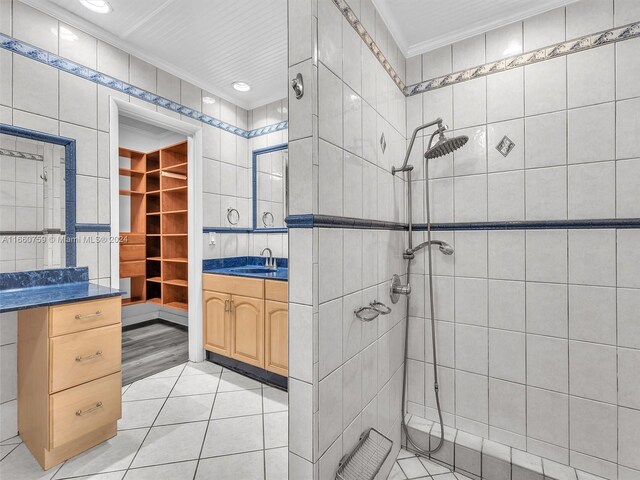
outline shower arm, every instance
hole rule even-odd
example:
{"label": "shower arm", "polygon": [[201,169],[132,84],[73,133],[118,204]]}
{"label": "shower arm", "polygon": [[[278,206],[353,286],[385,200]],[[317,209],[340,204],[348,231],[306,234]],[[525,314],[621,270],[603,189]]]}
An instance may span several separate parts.
{"label": "shower arm", "polygon": [[409,158],[418,132],[425,129],[438,124],[438,128],[434,134],[442,132],[447,127],[443,127],[442,118],[438,118],[430,122],[417,127],[413,132],[408,149],[407,150],[402,167],[398,168],[392,166],[392,174],[394,175],[399,172],[409,171],[413,169],[413,166],[408,165]]}

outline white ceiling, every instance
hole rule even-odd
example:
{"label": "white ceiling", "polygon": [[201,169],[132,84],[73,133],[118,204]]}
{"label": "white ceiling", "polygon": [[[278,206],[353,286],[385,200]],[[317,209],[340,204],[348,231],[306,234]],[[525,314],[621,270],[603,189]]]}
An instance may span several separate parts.
{"label": "white ceiling", "polygon": [[[23,0],[28,4],[54,15],[64,21],[199,86],[244,108],[252,108],[286,97],[288,84],[287,77],[287,0],[108,0],[114,10],[107,15],[96,14],[83,7],[77,0]],[[251,92],[237,93],[230,85],[235,81],[244,81],[252,86]]]}
{"label": "white ceiling", "polygon": [[408,58],[500,27],[576,1],[571,0],[372,0],[404,55]]}

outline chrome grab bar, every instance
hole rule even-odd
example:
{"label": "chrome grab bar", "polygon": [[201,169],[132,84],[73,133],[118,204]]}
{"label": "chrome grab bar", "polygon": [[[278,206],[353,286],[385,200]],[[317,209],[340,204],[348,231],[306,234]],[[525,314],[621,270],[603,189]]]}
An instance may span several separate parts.
{"label": "chrome grab bar", "polygon": [[102,351],[98,351],[94,354],[85,356],[84,357],[79,355],[75,359],[76,362],[80,362],[94,359],[100,357],[103,355]]}
{"label": "chrome grab bar", "polygon": [[84,415],[92,413],[103,407],[103,403],[99,401],[100,402],[97,402],[95,406],[83,411],[84,410],[77,410],[75,413],[76,416],[84,416]]}
{"label": "chrome grab bar", "polygon": [[99,310],[94,313],[87,314],[83,314],[85,315],[79,314],[75,315],[75,319],[78,320],[82,320],[89,319],[97,317],[102,316],[102,312]]}

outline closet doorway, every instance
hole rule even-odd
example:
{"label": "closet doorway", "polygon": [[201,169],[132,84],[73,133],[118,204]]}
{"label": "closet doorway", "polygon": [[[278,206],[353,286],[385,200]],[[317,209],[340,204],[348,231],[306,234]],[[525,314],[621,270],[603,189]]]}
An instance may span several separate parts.
{"label": "closet doorway", "polygon": [[196,293],[202,288],[198,273],[202,262],[201,180],[198,170],[201,135],[200,128],[154,111],[112,99],[110,140],[111,180],[111,233],[114,240],[111,250],[111,284],[125,292],[122,303],[123,335],[123,384],[127,384],[191,360],[197,361],[202,354],[201,340],[193,345],[200,330],[201,302]]}

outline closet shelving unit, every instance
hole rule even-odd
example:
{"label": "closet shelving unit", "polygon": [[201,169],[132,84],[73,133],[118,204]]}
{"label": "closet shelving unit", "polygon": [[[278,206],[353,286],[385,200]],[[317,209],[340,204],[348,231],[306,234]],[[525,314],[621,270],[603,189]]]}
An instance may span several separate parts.
{"label": "closet shelving unit", "polygon": [[[136,228],[142,224],[145,240],[144,275],[141,297],[134,293],[134,286],[139,288],[140,283],[136,277],[132,277],[132,300],[128,304],[142,302],[152,303],[186,311],[188,307],[188,221],[187,142],[182,142],[159,150],[144,154],[144,174],[141,181],[141,189],[145,190],[142,200],[144,206],[135,210],[141,216],[135,219]],[[134,203],[132,198],[132,231],[134,226]],[[123,275],[123,258],[121,252],[121,278],[129,275]],[[121,148],[121,156],[125,156]],[[125,173],[121,168],[121,175]]]}

